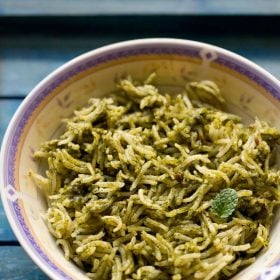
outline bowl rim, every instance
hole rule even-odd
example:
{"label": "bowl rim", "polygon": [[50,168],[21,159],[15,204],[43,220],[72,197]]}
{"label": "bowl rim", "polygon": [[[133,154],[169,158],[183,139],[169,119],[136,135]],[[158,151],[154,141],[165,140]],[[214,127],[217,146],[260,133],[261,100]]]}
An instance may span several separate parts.
{"label": "bowl rim", "polygon": [[[187,47],[201,48],[199,49],[208,48],[236,61],[240,62],[248,67],[257,71],[260,75],[264,77],[279,88],[279,95],[274,97],[280,100],[280,81],[266,70],[250,60],[236,53],[214,45],[202,42],[184,39],[170,38],[145,38],[143,39],[134,39],[106,45],[86,52],[66,62],[50,73],[43,79],[29,92],[15,112],[10,121],[3,138],[1,146],[0,163],[0,175],[5,174],[6,170],[4,159],[5,151],[6,150],[9,137],[14,133],[14,129],[16,126],[16,120],[18,120],[25,110],[28,104],[33,101],[35,96],[50,82],[56,78],[60,74],[68,71],[77,64],[81,63],[81,61],[86,61],[87,59],[119,49],[126,48],[130,48],[142,46],[161,45],[161,44],[179,47]],[[30,257],[40,268],[47,275],[53,279],[61,279],[49,267],[46,263],[37,257],[21,234],[8,206],[8,201],[6,187],[4,185],[3,176],[0,176],[0,192],[4,210],[9,223],[18,241],[25,251]],[[280,276],[280,265],[277,269],[277,276]]]}

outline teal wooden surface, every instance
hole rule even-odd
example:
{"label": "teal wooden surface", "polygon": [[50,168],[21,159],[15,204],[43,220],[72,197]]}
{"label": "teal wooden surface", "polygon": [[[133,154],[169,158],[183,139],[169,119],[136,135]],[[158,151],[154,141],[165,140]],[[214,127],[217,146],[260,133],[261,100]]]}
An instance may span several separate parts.
{"label": "teal wooden surface", "polygon": [[1,142],[4,135],[4,133],[14,113],[22,101],[21,99],[17,100],[4,99],[0,99],[0,141]]}
{"label": "teal wooden surface", "polygon": [[[15,243],[16,239],[16,238],[9,224],[3,209],[2,203],[0,203],[0,245],[2,241],[3,242],[8,242]],[[1,246],[0,248],[0,253],[1,251]],[[0,266],[1,268],[1,264]],[[1,280],[1,276],[0,278]]]}
{"label": "teal wooden surface", "polygon": [[2,246],[0,252],[0,258],[1,262],[0,267],[0,279],[7,280],[45,280],[49,279],[33,262],[21,247],[17,246]]}
{"label": "teal wooden surface", "polygon": [[[274,27],[275,17],[271,22],[266,16],[265,21],[269,23],[267,31],[261,26],[264,21],[256,21],[246,17],[248,25],[243,28],[244,18],[238,18],[234,17],[227,19],[219,17],[208,18],[200,15],[213,14],[279,14],[279,1],[255,1],[253,6],[244,1],[204,1],[200,0],[186,1],[161,1],[157,0],[153,2],[149,1],[123,0],[121,8],[120,1],[107,0],[103,1],[92,0],[80,1],[72,0],[58,1],[30,1],[0,0],[0,143],[9,121],[22,100],[39,81],[59,66],[78,55],[104,45],[125,40],[148,37],[174,37],[201,41],[217,45],[242,55],[255,62],[280,79],[280,37],[278,26]],[[34,264],[18,244],[5,216],[1,203],[0,204],[0,279],[47,279],[43,272]],[[48,15],[63,14],[81,15],[86,14],[106,16],[93,21],[89,18],[76,18],[73,24],[71,17],[55,18],[55,24],[53,17],[40,18],[28,19],[24,17],[9,17],[13,15],[40,15],[44,13]],[[142,17],[134,19],[130,17],[124,18],[116,15],[121,14],[130,14],[133,10],[135,14],[169,13],[174,15],[187,14],[195,14],[199,16],[183,18],[166,17],[163,21],[161,17]],[[94,8],[85,10],[84,6],[95,5]],[[105,19],[107,14],[113,14],[117,16]],[[72,27],[77,23],[77,28]],[[254,30],[254,22],[257,22]]]}
{"label": "teal wooden surface", "polygon": [[89,0],[83,0],[79,1],[75,0],[50,0],[46,1],[42,0],[0,0],[0,13],[7,15],[52,15],[56,14],[77,15],[77,14],[84,15],[117,14],[115,15],[134,14],[201,14],[205,15],[210,14],[279,14],[280,10],[280,5],[279,1],[269,0],[255,0],[251,1],[237,0],[232,1],[222,0],[155,0],[151,1],[147,0]]}
{"label": "teal wooden surface", "polygon": [[[2,142],[2,139],[7,128],[8,124],[14,113],[22,101],[23,100],[21,100],[0,99],[0,142]],[[8,241],[8,242],[12,241],[16,241],[15,235],[13,233],[10,227],[3,209],[2,202],[0,202],[0,243],[3,242]],[[1,251],[0,249],[0,253],[1,255]],[[0,279],[2,279],[1,276]],[[0,84],[1,86],[1,81]]]}

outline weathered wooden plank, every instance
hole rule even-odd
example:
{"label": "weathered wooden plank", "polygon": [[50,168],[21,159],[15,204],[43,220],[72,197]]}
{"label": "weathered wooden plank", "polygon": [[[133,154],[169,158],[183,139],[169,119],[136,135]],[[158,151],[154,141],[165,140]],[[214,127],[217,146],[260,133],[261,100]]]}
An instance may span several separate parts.
{"label": "weathered wooden plank", "polygon": [[39,36],[34,36],[30,38],[22,36],[23,37],[0,38],[1,42],[0,47],[0,96],[24,96],[28,94],[37,83],[62,64],[78,55],[90,50],[114,41],[112,40],[98,37],[93,39],[87,38],[82,38],[78,40],[74,40],[70,38],[57,39],[52,37],[44,40]]}
{"label": "weathered wooden plank", "polygon": [[[4,99],[0,99],[0,143],[1,143],[5,132],[12,117],[14,113],[22,101],[21,99],[17,100]],[[0,89],[2,85],[0,81]]]}
{"label": "weathered wooden plank", "polygon": [[81,1],[71,0],[53,0],[45,1],[27,0],[23,1],[19,0],[0,0],[0,13],[4,15],[55,15],[59,14],[66,15],[86,15],[113,14],[117,15],[130,14],[215,14],[279,14],[280,10],[280,6],[278,1],[264,0],[254,0],[252,4],[242,0],[229,1],[219,0],[190,0],[186,1],[176,0],[153,0],[155,1],[143,0],[139,1],[135,0],[85,0]]}
{"label": "weathered wooden plank", "polygon": [[49,279],[30,258],[20,246],[0,246],[0,257],[1,261],[0,270],[0,279],[19,280],[27,279],[30,280],[44,280]]}
{"label": "weathered wooden plank", "polygon": [[[2,202],[0,202],[0,242],[13,242],[17,240],[9,224],[2,205]],[[0,249],[1,251],[1,246]],[[1,252],[0,254],[1,256]],[[0,278],[1,280],[1,276]],[[1,267],[1,264],[0,266]],[[0,269],[1,271],[1,268]]]}
{"label": "weathered wooden plank", "polygon": [[[0,99],[0,143],[2,142],[3,136],[5,132],[9,122],[13,115],[16,110],[21,102],[21,100],[6,100]],[[15,241],[16,239],[10,227],[3,209],[2,204],[0,201],[0,242],[5,241]],[[1,89],[1,85],[0,83],[0,87]]]}

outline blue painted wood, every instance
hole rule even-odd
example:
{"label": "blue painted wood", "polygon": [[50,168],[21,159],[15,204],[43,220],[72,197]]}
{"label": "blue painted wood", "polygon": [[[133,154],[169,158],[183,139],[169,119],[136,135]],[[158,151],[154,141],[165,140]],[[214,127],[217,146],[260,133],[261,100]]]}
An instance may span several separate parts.
{"label": "blue painted wood", "polygon": [[[2,141],[2,139],[8,125],[8,124],[14,113],[20,104],[22,100],[0,100],[0,144]],[[5,214],[2,206],[2,202],[0,202],[0,242],[7,241],[16,241],[15,235],[13,233],[10,227]],[[1,84],[0,82],[0,86],[1,88]]]}
{"label": "blue painted wood", "polygon": [[[0,203],[0,243],[3,242],[14,242],[17,240],[9,224],[3,208],[2,203]],[[1,247],[0,245],[0,249],[1,251]],[[1,256],[1,252],[0,254]],[[1,264],[0,266],[1,268]],[[1,280],[1,276],[0,278]]]}
{"label": "blue painted wood", "polygon": [[265,0],[255,0],[250,2],[241,0],[230,1],[220,0],[171,0],[155,0],[151,1],[147,0],[143,0],[139,1],[135,0],[85,0],[81,1],[71,0],[50,0],[46,1],[40,0],[8,0],[10,1],[2,0],[0,2],[0,13],[4,15],[78,15],[89,15],[112,14],[116,15],[139,14],[201,14],[205,15],[212,14],[228,14],[232,15],[241,14],[279,14],[280,10],[280,6],[279,1]]}
{"label": "blue painted wood", "polygon": [[[4,99],[0,99],[0,143],[1,143],[5,132],[12,117],[15,112],[22,101],[23,100],[16,100]],[[0,83],[0,88],[1,86],[1,81]]]}
{"label": "blue painted wood", "polygon": [[15,280],[26,280],[24,279],[33,280],[45,280],[49,279],[38,267],[29,257],[25,252],[20,246],[0,246],[0,257],[1,261],[0,270],[0,279]]}
{"label": "blue painted wood", "polygon": [[106,44],[117,41],[117,39],[113,40],[105,36],[92,39],[90,38],[81,38],[78,40],[73,40],[73,38],[48,38],[45,40],[40,36],[36,35],[28,39],[26,36],[14,37],[0,37],[1,44],[0,45],[0,96],[26,96],[35,86],[39,82],[51,72],[69,60],[83,53]]}

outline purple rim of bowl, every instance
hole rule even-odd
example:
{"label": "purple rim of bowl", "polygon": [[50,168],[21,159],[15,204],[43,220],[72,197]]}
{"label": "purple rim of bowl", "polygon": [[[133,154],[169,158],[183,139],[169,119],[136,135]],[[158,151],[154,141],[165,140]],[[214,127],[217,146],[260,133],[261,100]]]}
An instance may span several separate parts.
{"label": "purple rim of bowl", "polygon": [[[280,99],[280,84],[278,80],[266,71],[252,62],[238,55],[215,46],[198,42],[178,39],[169,39],[161,38],[159,39],[143,39],[130,41],[109,45],[87,53],[80,56],[63,65],[47,77],[31,91],[19,107],[11,121],[5,134],[1,150],[1,195],[4,207],[6,213],[10,224],[16,236],[23,247],[37,265],[50,277],[56,279],[72,279],[54,263],[48,257],[39,246],[32,235],[24,219],[17,199],[13,201],[7,197],[5,190],[7,186],[13,186],[9,190],[10,195],[14,195],[15,176],[14,178],[15,167],[14,165],[17,152],[17,146],[25,126],[29,120],[33,112],[44,99],[57,87],[72,77],[86,70],[120,58],[131,57],[136,57],[142,55],[151,55],[172,54],[190,57],[201,58],[200,52],[204,49],[215,52],[216,56],[214,62],[231,69],[245,76],[263,88],[279,101]],[[280,274],[280,258],[269,269],[277,270]],[[258,279],[265,279],[260,276]]]}

